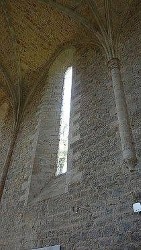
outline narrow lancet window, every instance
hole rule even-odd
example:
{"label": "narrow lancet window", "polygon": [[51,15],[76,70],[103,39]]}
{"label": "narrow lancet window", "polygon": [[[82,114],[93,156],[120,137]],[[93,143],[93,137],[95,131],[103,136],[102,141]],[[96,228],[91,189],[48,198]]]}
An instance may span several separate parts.
{"label": "narrow lancet window", "polygon": [[63,96],[62,107],[61,112],[61,116],[60,133],[59,148],[58,152],[57,171],[57,175],[64,173],[67,171],[67,162],[68,144],[69,128],[70,112],[71,96],[72,78],[72,67],[69,67],[66,72],[65,75],[64,79]]}

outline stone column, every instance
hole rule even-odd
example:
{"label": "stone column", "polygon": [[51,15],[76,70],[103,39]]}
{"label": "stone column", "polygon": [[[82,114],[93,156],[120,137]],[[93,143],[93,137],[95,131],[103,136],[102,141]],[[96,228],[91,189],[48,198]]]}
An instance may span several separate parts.
{"label": "stone column", "polygon": [[130,169],[133,169],[137,162],[136,154],[134,144],[132,133],[130,125],[128,111],[126,101],[123,84],[121,79],[120,64],[119,60],[116,58],[112,58],[108,63],[108,64],[111,74],[113,86],[114,91],[115,99],[116,106],[118,119],[119,125],[119,130],[121,142],[123,157],[124,162],[127,163]]}

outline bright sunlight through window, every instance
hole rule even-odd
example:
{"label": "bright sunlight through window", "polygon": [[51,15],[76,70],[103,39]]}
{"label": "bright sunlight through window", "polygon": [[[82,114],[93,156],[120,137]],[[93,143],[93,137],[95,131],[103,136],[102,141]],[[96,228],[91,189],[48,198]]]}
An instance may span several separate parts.
{"label": "bright sunlight through window", "polygon": [[71,96],[72,78],[72,67],[69,67],[66,72],[65,75],[64,80],[63,95],[63,99],[61,113],[61,118],[60,135],[59,148],[58,152],[57,171],[57,175],[64,173],[67,171],[67,162],[68,144],[69,128],[70,112]]}

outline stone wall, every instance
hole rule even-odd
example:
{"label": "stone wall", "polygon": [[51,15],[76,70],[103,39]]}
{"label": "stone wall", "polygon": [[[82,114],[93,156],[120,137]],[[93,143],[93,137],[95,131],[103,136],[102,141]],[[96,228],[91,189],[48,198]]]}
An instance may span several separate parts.
{"label": "stone wall", "polygon": [[130,24],[130,28],[128,25],[127,27],[130,34],[129,38],[125,32],[125,34],[122,39],[122,43],[120,51],[121,55],[122,65],[123,65],[122,70],[122,75],[127,99],[127,103],[129,108],[130,119],[133,132],[135,141],[136,149],[137,153],[140,158],[141,154],[141,150],[140,148],[141,142],[141,47],[140,43],[141,39],[140,27],[141,23],[141,18],[137,20],[132,20],[134,21]]}
{"label": "stone wall", "polygon": [[[30,217],[33,236],[33,247],[42,247],[46,245],[51,245],[60,244],[66,249],[93,249],[93,245],[98,246],[98,244],[104,245],[103,241],[109,245],[109,235],[113,233],[111,225],[111,218],[116,204],[107,207],[115,194],[115,202],[119,202],[119,195],[122,189],[115,185],[115,179],[117,174],[119,174],[119,168],[121,157],[121,153],[115,108],[112,88],[111,83],[107,76],[107,69],[101,54],[90,48],[78,48],[75,55],[74,68],[74,78],[72,90],[71,125],[70,145],[69,150],[69,158],[72,157],[68,172],[66,175],[66,188],[68,192],[52,197],[46,192],[33,201],[29,206],[29,215],[26,220]],[[107,229],[101,227],[102,221],[106,222]],[[58,184],[58,179],[64,180],[60,177],[56,177],[56,185]],[[102,237],[104,229],[107,237]],[[51,186],[53,193],[56,186]],[[102,66],[103,74],[100,74]],[[116,191],[112,190],[114,186]]]}
{"label": "stone wall", "polygon": [[[59,143],[59,136],[60,122],[61,112],[62,96],[64,80],[65,72],[72,63],[73,52],[74,50],[72,47],[71,49],[67,49],[63,52],[60,55],[55,61],[50,69],[47,81],[41,103],[39,107],[40,111],[40,124],[38,141],[36,151],[33,169],[31,182],[30,189],[29,201],[30,201],[42,192],[48,192],[53,191],[51,186],[55,184],[56,178],[54,179],[57,169],[57,159]],[[58,194],[59,189],[64,189],[64,180],[63,183],[63,188],[61,182],[60,188],[56,190]]]}
{"label": "stone wall", "polygon": [[[37,109],[37,100],[40,98],[35,98],[36,102],[32,102],[28,108],[25,115],[24,120],[21,124],[13,154],[10,168],[8,174],[4,191],[2,198],[1,207],[1,228],[2,228],[1,232],[0,249],[22,249],[21,245],[26,241],[23,237],[25,224],[22,218],[24,209],[25,209],[27,203],[29,191],[32,169],[34,158],[38,135],[39,113]],[[8,128],[5,123],[6,130]],[[32,111],[32,118],[31,115],[31,109]]]}
{"label": "stone wall", "polygon": [[3,166],[5,161],[9,146],[10,142],[11,135],[12,131],[12,123],[13,125],[12,116],[12,112],[9,106],[5,101],[0,107],[0,177],[1,175],[3,170]]}
{"label": "stone wall", "polygon": [[[107,250],[137,250],[141,249],[140,215],[133,213],[132,204],[137,201],[141,201],[140,185],[141,181],[141,174],[140,169],[132,173],[122,164],[122,156],[113,90],[105,58],[99,49],[86,46],[78,46],[73,56],[73,61],[65,60],[66,66],[70,66],[68,62],[73,62],[73,78],[71,112],[69,153],[68,158],[68,173],[55,177],[57,150],[59,134],[59,123],[61,99],[62,77],[65,67],[61,67],[57,62],[50,72],[53,77],[51,82],[47,82],[43,98],[36,111],[37,105],[26,117],[21,127],[13,157],[11,168],[9,172],[2,204],[2,225],[3,229],[1,245],[3,250],[13,249],[20,249],[25,250],[60,244],[64,250]],[[122,74],[129,111],[138,157],[141,158],[141,107],[140,103],[141,97],[141,60],[140,29],[138,25],[130,30],[130,37],[122,40],[121,47]],[[59,77],[59,88],[56,81]],[[59,73],[54,75],[58,67]]]}
{"label": "stone wall", "polygon": [[[69,168],[66,177],[66,187],[67,191],[62,194],[51,197],[58,184],[58,179],[65,182],[62,177],[57,177],[55,184],[50,191],[49,195],[47,191],[38,196],[29,207],[30,221],[32,230],[34,247],[43,247],[47,245],[52,245],[59,244],[66,250],[79,249],[140,249],[141,236],[138,230],[138,226],[140,222],[140,216],[134,214],[132,208],[132,204],[141,199],[139,190],[140,182],[140,172],[130,173],[122,163],[122,156],[121,149],[113,90],[105,58],[97,48],[96,52],[93,48],[81,47],[76,49],[73,65],[74,75],[72,94],[72,100],[70,130],[71,130],[69,152]],[[127,45],[122,52],[122,73],[132,126],[138,157],[140,157],[140,125],[141,115],[139,101],[140,103],[140,94],[139,89],[141,78],[139,71],[141,60],[135,56],[135,61],[131,61],[131,56]],[[134,49],[140,49],[140,45],[138,42]],[[135,68],[136,73],[131,69]]]}

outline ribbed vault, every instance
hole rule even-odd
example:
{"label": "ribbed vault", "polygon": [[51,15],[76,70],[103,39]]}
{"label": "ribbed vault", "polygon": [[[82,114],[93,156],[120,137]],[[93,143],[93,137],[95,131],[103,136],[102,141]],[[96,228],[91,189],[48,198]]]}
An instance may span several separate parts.
{"label": "ribbed vault", "polygon": [[117,55],[119,39],[127,24],[141,9],[141,0],[120,0],[116,1],[106,0],[56,0],[58,1],[50,0],[5,0],[7,1],[1,0],[0,9],[0,28],[1,36],[0,45],[1,49],[0,58],[0,75],[1,85],[0,98],[3,99],[5,94],[9,100],[14,112],[17,121],[36,90],[37,86],[42,85],[47,75],[47,72],[51,64],[59,52],[67,45],[74,45],[79,42],[98,44],[105,49],[105,52],[109,58]]}
{"label": "ribbed vault", "polygon": [[[115,91],[115,95],[121,89],[120,70],[118,59],[118,49],[120,42],[120,37],[128,31],[127,26],[138,16],[141,11],[141,0],[62,0],[0,0],[0,32],[1,37],[0,44],[1,49],[0,54],[0,105],[7,99],[12,108],[14,119],[13,128],[13,132],[11,136],[11,140],[4,166],[0,186],[0,198],[2,195],[5,183],[21,121],[28,105],[34,97],[35,92],[42,88],[47,79],[49,68],[62,50],[67,47],[82,43],[86,45],[91,43],[93,47],[98,46],[102,49],[105,54],[111,73],[112,78],[115,88],[119,86]],[[122,143],[123,156],[127,158],[126,147],[130,157],[126,160],[135,165],[137,161],[129,121],[126,103],[123,92],[120,99],[116,97],[116,104],[119,108],[118,113],[117,111],[120,124],[120,135]],[[126,119],[122,119],[123,109]],[[116,80],[114,71],[116,71],[117,78]]]}

